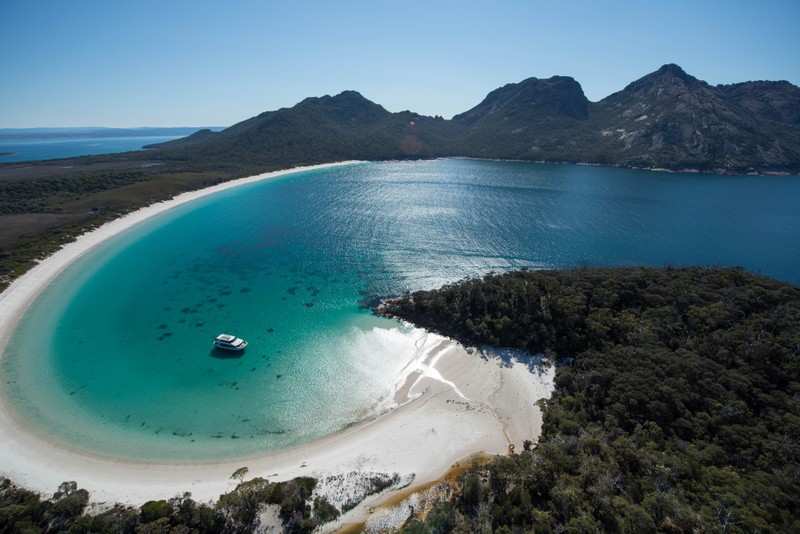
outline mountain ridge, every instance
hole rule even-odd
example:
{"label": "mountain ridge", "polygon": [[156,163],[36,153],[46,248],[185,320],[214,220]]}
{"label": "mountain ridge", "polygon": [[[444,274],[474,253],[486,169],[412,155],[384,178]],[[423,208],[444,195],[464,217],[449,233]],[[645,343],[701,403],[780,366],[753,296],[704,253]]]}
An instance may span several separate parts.
{"label": "mountain ridge", "polygon": [[184,159],[234,159],[257,165],[325,162],[340,159],[363,159],[376,160],[448,156],[615,165],[625,167],[729,173],[800,173],[800,88],[785,81],[759,81],[713,86],[689,74],[676,64],[667,64],[596,103],[587,99],[579,82],[568,76],[554,76],[548,79],[530,78],[492,90],[478,105],[447,120],[406,111],[395,113],[351,90],[333,96],[309,97],[292,107],[262,113],[217,133],[150,146],[162,150],[164,157]]}

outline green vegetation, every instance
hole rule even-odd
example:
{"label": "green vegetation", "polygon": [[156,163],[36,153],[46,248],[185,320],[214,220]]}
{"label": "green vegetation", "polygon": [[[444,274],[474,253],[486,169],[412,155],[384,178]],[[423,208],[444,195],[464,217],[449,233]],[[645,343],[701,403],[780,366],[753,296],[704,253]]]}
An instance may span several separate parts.
{"label": "green vegetation", "polygon": [[160,144],[150,157],[186,161],[201,161],[207,164],[228,164],[233,161],[257,167],[268,165],[290,166],[356,159],[361,160],[381,160],[444,156],[452,134],[450,124],[442,119],[422,116],[411,112],[391,113],[354,91],[346,91],[338,95],[304,99],[294,107],[264,113],[235,125],[222,132],[212,135],[206,134]]}
{"label": "green vegetation", "polygon": [[268,504],[280,506],[279,516],[285,531],[296,533],[311,532],[317,525],[308,502],[316,485],[316,479],[305,477],[282,483],[270,483],[262,478],[256,478],[238,485],[234,491],[221,496],[215,507],[224,517],[228,530],[234,532],[251,532],[257,522],[258,513],[263,505]]}
{"label": "green vegetation", "polygon": [[439,504],[426,519],[413,519],[406,532],[800,532],[800,340],[800,288],[734,269],[654,269],[624,268],[510,273],[466,281],[434,291],[418,292],[390,302],[383,310],[471,344],[489,343],[543,352],[559,360],[554,397],[544,404],[545,421],[540,444],[465,473],[457,497]]}
{"label": "green vegetation", "polygon": [[[173,197],[183,192],[204,188],[224,181],[255,173],[249,166],[237,169],[194,171],[197,165],[164,164],[154,165],[136,160],[119,167],[108,168],[103,156],[95,159],[63,160],[62,163],[81,162],[77,166],[64,165],[57,169],[46,164],[0,167],[0,290],[40,260],[81,234],[138,208]],[[274,170],[266,167],[258,171]]]}
{"label": "green vegetation", "polygon": [[[232,492],[222,495],[213,507],[193,501],[189,493],[167,500],[149,501],[137,509],[119,505],[96,515],[83,514],[89,501],[89,492],[78,488],[75,482],[64,482],[50,500],[44,500],[36,493],[16,486],[6,479],[0,479],[0,533],[33,533],[56,532],[87,533],[153,533],[196,534],[252,532],[258,523],[258,515],[266,504],[279,507],[278,515],[284,532],[295,533],[308,533],[319,525],[337,518],[340,513],[323,498],[315,497],[313,511],[309,502],[316,483],[316,479],[304,477],[281,483],[271,483],[261,477],[241,482]],[[242,479],[246,472],[238,470],[233,478]]]}

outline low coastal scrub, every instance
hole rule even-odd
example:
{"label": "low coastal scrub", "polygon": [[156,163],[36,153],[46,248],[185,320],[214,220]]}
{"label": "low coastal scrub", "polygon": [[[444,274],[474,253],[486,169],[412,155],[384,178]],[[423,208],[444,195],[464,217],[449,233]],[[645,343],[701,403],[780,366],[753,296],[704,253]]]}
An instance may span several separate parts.
{"label": "low coastal scrub", "polygon": [[171,499],[147,502],[138,509],[118,504],[100,513],[84,513],[91,497],[86,489],[78,489],[76,482],[64,482],[51,499],[42,499],[39,494],[17,486],[7,479],[0,479],[0,533],[48,533],[52,532],[89,533],[156,533],[207,534],[223,532],[234,533],[254,531],[260,524],[259,515],[264,508],[273,505],[278,507],[279,528],[288,533],[309,533],[319,525],[338,517],[339,512],[323,498],[312,499],[312,494],[317,482],[314,478],[302,477],[285,482],[271,483],[261,477],[242,482],[232,491],[222,495],[214,506],[195,502],[189,493]]}
{"label": "low coastal scrub", "polygon": [[246,466],[232,473],[231,480],[238,481],[236,489],[220,496],[215,504],[196,503],[188,492],[168,500],[148,501],[138,508],[117,504],[101,512],[88,510],[90,495],[87,490],[78,488],[76,482],[64,482],[51,498],[43,498],[37,493],[18,486],[7,479],[0,477],[0,534],[68,532],[75,533],[168,533],[181,534],[242,533],[258,531],[293,533],[310,533],[323,524],[334,521],[369,496],[410,481],[404,480],[397,474],[351,472],[345,475],[333,476],[320,481],[310,477],[300,477],[284,482],[271,482],[259,477],[244,481],[249,471]]}
{"label": "low coastal scrub", "polygon": [[381,310],[470,344],[488,343],[548,353],[559,361],[554,395],[544,406],[544,428],[539,444],[526,443],[525,450],[465,472],[455,496],[439,503],[427,516],[413,519],[403,528],[407,532],[800,532],[800,304],[800,288],[734,269],[658,269],[624,268],[509,273],[465,281],[434,291],[420,291],[386,303]]}
{"label": "low coastal scrub", "polygon": [[105,223],[153,203],[169,199],[181,193],[204,188],[254,172],[250,168],[225,172],[213,170],[193,172],[190,167],[177,167],[169,172],[161,167],[138,168],[116,171],[92,171],[91,164],[78,165],[79,160],[63,160],[64,163],[76,163],[75,169],[55,176],[47,175],[47,168],[33,165],[33,169],[46,174],[18,179],[0,177],[0,220],[6,228],[0,236],[0,291],[43,259],[84,233],[91,231]]}

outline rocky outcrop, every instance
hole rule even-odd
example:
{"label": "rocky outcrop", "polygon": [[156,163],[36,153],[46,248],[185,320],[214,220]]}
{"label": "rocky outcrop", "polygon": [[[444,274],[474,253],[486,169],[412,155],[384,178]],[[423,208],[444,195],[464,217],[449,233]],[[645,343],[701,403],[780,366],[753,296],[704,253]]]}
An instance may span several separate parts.
{"label": "rocky outcrop", "polygon": [[800,89],[787,83],[770,85],[771,92],[760,82],[714,87],[687,74],[677,65],[666,65],[657,71],[629,85],[623,90],[593,105],[593,122],[600,135],[614,141],[608,148],[614,161],[619,165],[679,169],[693,168],[721,172],[762,172],[772,170],[796,170],[800,157],[796,111]]}

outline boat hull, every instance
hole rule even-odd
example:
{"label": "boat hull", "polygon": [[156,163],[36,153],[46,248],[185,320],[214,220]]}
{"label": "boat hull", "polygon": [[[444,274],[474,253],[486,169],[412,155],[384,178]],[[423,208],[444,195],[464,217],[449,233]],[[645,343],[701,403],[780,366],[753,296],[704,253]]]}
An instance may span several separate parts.
{"label": "boat hull", "polygon": [[213,345],[216,348],[229,351],[242,351],[248,346],[248,342],[240,338],[226,334],[221,334],[214,340]]}

